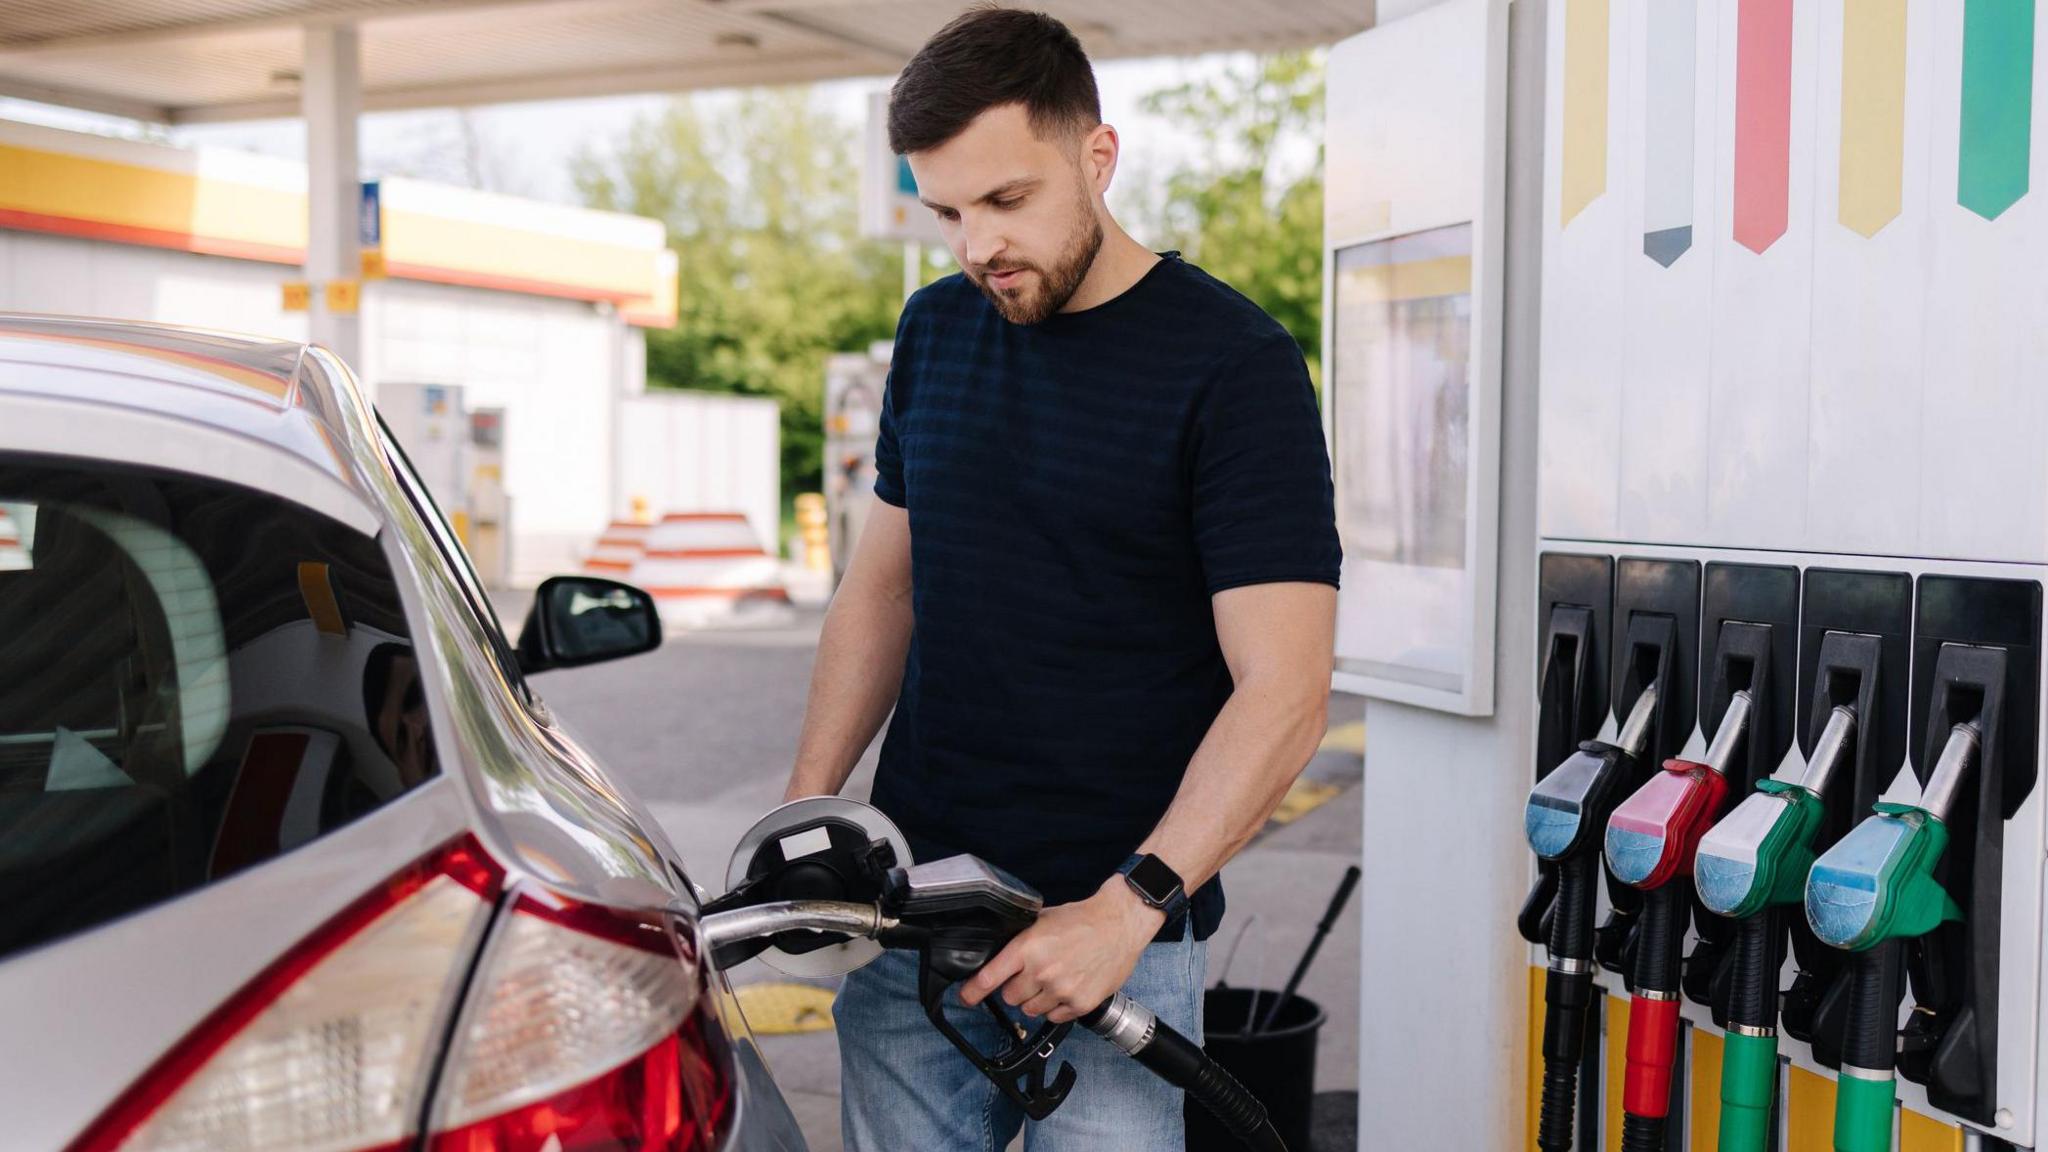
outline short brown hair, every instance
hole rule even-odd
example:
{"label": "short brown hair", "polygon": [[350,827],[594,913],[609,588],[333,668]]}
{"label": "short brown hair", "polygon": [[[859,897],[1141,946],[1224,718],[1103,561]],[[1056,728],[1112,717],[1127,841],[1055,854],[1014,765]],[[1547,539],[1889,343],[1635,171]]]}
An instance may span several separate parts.
{"label": "short brown hair", "polygon": [[1090,62],[1078,40],[1064,24],[1044,13],[987,6],[964,13],[933,36],[906,65],[892,88],[887,112],[890,149],[900,155],[930,150],[955,137],[984,111],[1007,104],[1023,104],[1033,129],[1042,137],[1057,132],[1091,128],[1101,121],[1099,97]]}

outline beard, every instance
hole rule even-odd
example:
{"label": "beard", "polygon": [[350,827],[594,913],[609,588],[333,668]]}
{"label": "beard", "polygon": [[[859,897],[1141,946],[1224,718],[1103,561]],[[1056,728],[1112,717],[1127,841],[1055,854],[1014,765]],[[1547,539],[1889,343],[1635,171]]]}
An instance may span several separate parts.
{"label": "beard", "polygon": [[[1088,200],[1084,198],[1082,215],[1050,270],[1027,261],[1004,260],[982,266],[970,278],[1006,321],[1021,325],[1037,325],[1063,309],[1078,289],[1092,265],[1103,240],[1103,229]],[[1034,274],[1012,288],[993,288],[986,279],[988,275],[1022,269]]]}

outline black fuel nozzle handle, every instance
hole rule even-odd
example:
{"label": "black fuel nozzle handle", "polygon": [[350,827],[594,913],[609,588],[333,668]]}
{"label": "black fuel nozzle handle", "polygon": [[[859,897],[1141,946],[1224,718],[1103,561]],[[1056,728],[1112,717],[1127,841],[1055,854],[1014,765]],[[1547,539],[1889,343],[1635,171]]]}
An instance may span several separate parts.
{"label": "black fuel nozzle handle", "polygon": [[1073,1022],[1053,1023],[1048,1020],[1029,1032],[992,996],[981,1002],[985,1011],[998,1023],[1006,1042],[995,1053],[984,1053],[946,1018],[944,1004],[946,993],[957,981],[933,969],[929,950],[921,950],[920,975],[920,1001],[927,1017],[940,1033],[1032,1120],[1043,1120],[1062,1104],[1078,1077],[1072,1065],[1062,1062],[1048,1083],[1046,1074],[1059,1043],[1071,1032]]}

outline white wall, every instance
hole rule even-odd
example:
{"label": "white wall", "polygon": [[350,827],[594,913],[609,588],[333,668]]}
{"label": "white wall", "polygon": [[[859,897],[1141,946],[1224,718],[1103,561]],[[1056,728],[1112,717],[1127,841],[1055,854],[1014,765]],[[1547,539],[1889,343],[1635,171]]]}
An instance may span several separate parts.
{"label": "white wall", "polygon": [[1504,317],[1494,716],[1475,720],[1378,700],[1368,701],[1362,850],[1360,1004],[1360,1148],[1502,1149],[1523,1147],[1527,951],[1512,927],[1531,872],[1520,824],[1533,737],[1538,291],[1540,285],[1544,41],[1548,0],[1515,0],[1510,9]]}
{"label": "white wall", "polygon": [[613,410],[622,362],[623,323],[608,311],[580,302],[389,279],[375,284],[365,304],[362,371],[366,379],[462,385],[468,407],[505,407],[504,480],[510,503],[513,584],[526,585],[550,575],[574,570],[610,517]]}
{"label": "white wall", "polygon": [[30,233],[0,231],[0,310],[161,321],[299,340],[307,339],[307,315],[283,312],[280,285],[298,270],[284,266]]}
{"label": "white wall", "polygon": [[[629,329],[609,308],[576,301],[409,281],[385,280],[365,286],[361,362],[355,366],[374,400],[380,380],[463,385],[468,405],[506,407],[505,482],[511,501],[512,573],[515,584],[574,569],[613,513],[615,397],[643,370],[639,332]],[[0,309],[169,322],[292,340],[307,339],[307,316],[282,310],[281,285],[303,274],[291,266],[28,233],[0,231]],[[772,437],[759,466],[777,473]],[[773,523],[773,488],[765,502]]]}
{"label": "white wall", "polygon": [[618,462],[620,478],[617,515],[625,516],[635,496],[645,498],[651,515],[691,511],[736,511],[745,513],[763,548],[777,554],[780,521],[779,406],[770,399],[683,391],[651,391],[622,401]]}

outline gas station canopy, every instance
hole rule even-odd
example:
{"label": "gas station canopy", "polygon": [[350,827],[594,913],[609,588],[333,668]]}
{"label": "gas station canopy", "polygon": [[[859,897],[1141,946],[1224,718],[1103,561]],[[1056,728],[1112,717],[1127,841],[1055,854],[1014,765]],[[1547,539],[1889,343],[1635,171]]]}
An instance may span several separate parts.
{"label": "gas station canopy", "polygon": [[[380,110],[792,83],[895,72],[931,33],[967,6],[962,0],[96,0],[90,4],[0,0],[0,94],[167,124],[291,117],[302,112],[302,38],[307,27],[354,27],[360,43],[361,110]],[[1372,24],[1372,0],[1033,0],[1074,29],[1095,59],[1186,55],[1219,50],[1274,50],[1335,42]]]}

